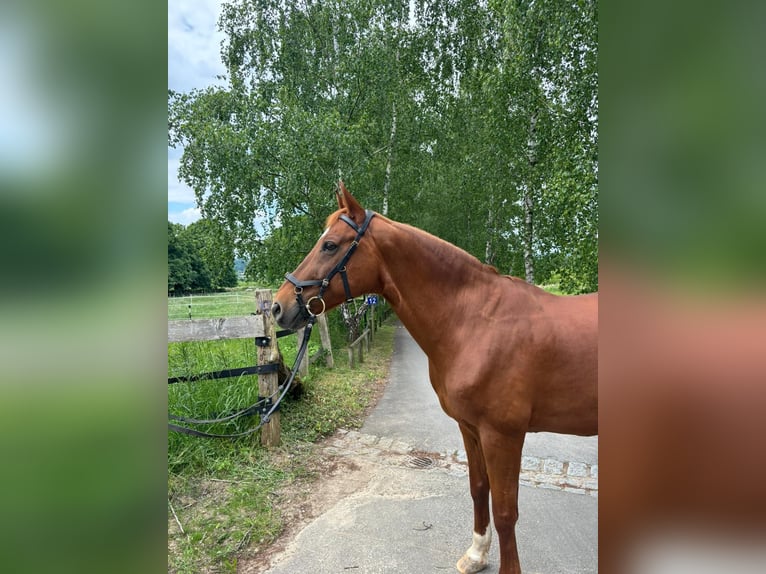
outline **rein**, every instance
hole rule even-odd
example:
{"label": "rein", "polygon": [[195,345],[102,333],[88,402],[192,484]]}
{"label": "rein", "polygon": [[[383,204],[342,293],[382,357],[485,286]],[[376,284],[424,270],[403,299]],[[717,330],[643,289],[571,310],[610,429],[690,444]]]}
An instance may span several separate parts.
{"label": "rein", "polygon": [[[255,427],[243,432],[228,434],[216,434],[168,423],[169,430],[189,435],[210,438],[235,438],[249,435],[255,433],[268,423],[272,414],[278,410],[281,403],[294,382],[298,367],[307,349],[312,329],[316,321],[316,316],[312,316],[305,327],[303,339],[295,360],[293,368],[287,381],[273,394],[267,397],[261,398],[254,404],[231,415],[215,419],[196,419],[180,417],[176,415],[168,414],[169,419],[190,424],[210,424],[229,421],[258,412],[261,412],[261,422]],[[277,395],[279,395],[276,401],[272,402]]]}
{"label": "rein", "polygon": [[[286,280],[293,284],[297,302],[304,318],[309,320],[324,313],[326,309],[326,304],[322,297],[332,279],[336,274],[340,273],[344,288],[347,302],[353,300],[348,280],[346,265],[358,246],[359,242],[364,235],[375,213],[370,210],[365,210],[366,217],[361,227],[345,214],[341,215],[339,219],[346,223],[358,233],[343,257],[333,268],[324,279],[308,280],[300,280],[290,273],[285,274]],[[320,286],[318,294],[312,297],[305,303],[302,296],[304,287]],[[321,303],[321,309],[317,314],[311,311],[310,306],[315,300]]]}

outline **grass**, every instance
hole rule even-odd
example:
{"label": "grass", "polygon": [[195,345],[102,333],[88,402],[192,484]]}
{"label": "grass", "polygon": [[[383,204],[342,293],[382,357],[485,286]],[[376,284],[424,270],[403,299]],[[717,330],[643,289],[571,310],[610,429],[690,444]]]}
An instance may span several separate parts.
{"label": "grass", "polygon": [[190,295],[175,297],[168,297],[168,319],[188,319],[191,313],[191,318],[207,318],[231,316],[247,315],[255,310],[255,296],[253,287],[245,287],[214,294],[196,295]]}
{"label": "grass", "polygon": [[[262,552],[280,533],[284,526],[280,510],[281,492],[290,485],[306,490],[318,476],[314,442],[340,428],[358,428],[368,407],[387,376],[392,351],[394,328],[390,323],[380,328],[361,368],[353,370],[348,367],[346,352],[334,341],[336,367],[331,370],[313,365],[304,381],[304,392],[302,398],[286,400],[281,410],[282,446],[271,449],[261,448],[259,434],[234,440],[201,439],[173,433],[168,435],[168,570],[175,573],[236,572],[238,557]],[[169,410],[177,414],[205,417],[249,405],[257,400],[257,377],[243,377],[239,380],[170,385],[168,393]],[[169,376],[255,364],[255,351],[251,340],[172,344],[168,348]],[[280,338],[280,346],[288,364],[295,355],[295,337]],[[232,432],[246,429],[255,419],[234,424],[211,426],[213,432]],[[312,336],[312,352],[318,348],[318,332]],[[176,521],[173,510],[183,528],[183,534]]]}

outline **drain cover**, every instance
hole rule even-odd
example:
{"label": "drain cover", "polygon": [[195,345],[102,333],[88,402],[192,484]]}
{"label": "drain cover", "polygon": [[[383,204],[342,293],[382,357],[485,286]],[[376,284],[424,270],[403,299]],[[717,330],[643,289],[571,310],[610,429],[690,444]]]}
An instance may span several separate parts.
{"label": "drain cover", "polygon": [[407,465],[414,468],[423,469],[432,467],[434,464],[434,460],[429,457],[423,456],[410,456],[407,461]]}

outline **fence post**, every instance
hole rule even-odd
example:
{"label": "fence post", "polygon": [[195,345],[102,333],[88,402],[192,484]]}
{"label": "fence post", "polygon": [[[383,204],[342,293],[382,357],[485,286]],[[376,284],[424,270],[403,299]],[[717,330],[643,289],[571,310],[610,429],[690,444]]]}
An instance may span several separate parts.
{"label": "fence post", "polygon": [[375,317],[375,311],[376,305],[372,305],[370,308],[370,320],[368,323],[368,327],[370,330],[370,341],[372,342],[374,341],[375,333],[376,329],[377,329]]}
{"label": "fence post", "polygon": [[322,347],[325,351],[325,356],[326,366],[329,368],[334,368],[334,361],[332,351],[332,347],[326,315],[323,314],[318,316],[318,321],[321,343]]}
{"label": "fence post", "polygon": [[[256,314],[262,316],[264,323],[264,332],[268,345],[257,347],[257,365],[262,365],[280,362],[277,341],[275,323],[271,314],[272,298],[271,289],[259,289],[255,291],[256,305]],[[271,417],[269,422],[261,428],[261,444],[265,446],[278,446],[280,442],[281,425],[280,420],[280,414],[277,410]],[[278,372],[258,374],[259,397],[269,397],[278,392]]]}

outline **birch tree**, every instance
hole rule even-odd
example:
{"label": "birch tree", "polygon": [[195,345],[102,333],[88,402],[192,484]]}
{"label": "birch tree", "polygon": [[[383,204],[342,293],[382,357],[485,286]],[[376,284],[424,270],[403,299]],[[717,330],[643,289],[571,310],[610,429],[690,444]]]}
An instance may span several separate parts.
{"label": "birch tree", "polygon": [[169,93],[169,142],[184,148],[179,175],[193,188],[204,217],[227,230],[238,253],[252,259],[250,269],[264,280],[277,282],[312,246],[327,214],[334,208],[334,184],[340,176],[366,206],[439,235],[504,271],[543,283],[558,275],[565,291],[585,291],[597,288],[597,17],[595,0],[417,0],[413,1],[308,0],[290,4],[279,0],[235,0],[225,4],[219,25],[226,37],[221,49],[228,85],[184,94]]}

